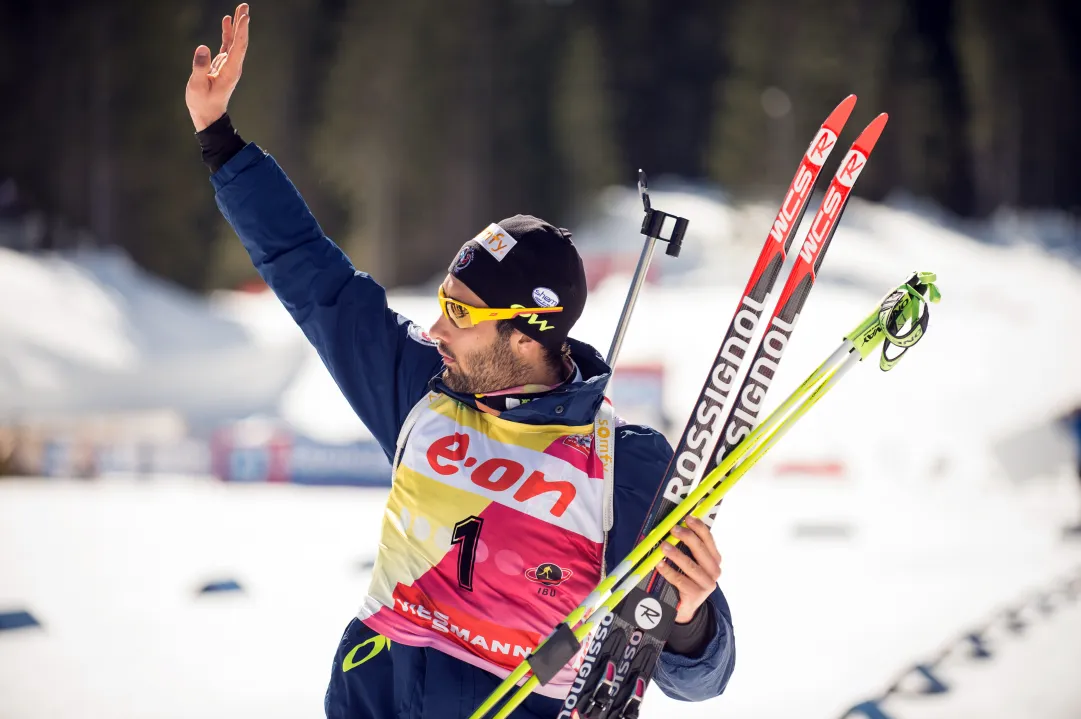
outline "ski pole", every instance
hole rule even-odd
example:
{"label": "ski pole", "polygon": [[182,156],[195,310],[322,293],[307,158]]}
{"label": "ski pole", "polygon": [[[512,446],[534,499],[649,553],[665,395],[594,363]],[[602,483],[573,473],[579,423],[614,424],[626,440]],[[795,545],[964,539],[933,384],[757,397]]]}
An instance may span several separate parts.
{"label": "ski pole", "polygon": [[[927,328],[929,313],[919,313],[924,293],[928,293],[931,302],[938,302],[939,295],[932,273],[917,273],[906,283],[887,295],[878,308],[845,337],[841,344],[762,425],[763,433],[753,440],[753,449],[742,447],[752,439],[739,445],[741,459],[734,469],[724,471],[721,464],[704,478],[713,488],[689,512],[686,500],[677,509],[683,516],[687,514],[702,519],[755,463],[854,366],[871,354],[878,345],[884,345],[879,367],[886,372],[895,366],[903,353],[921,339]],[[658,546],[651,554],[632,568],[597,609],[611,609],[665,556]],[[887,351],[890,346],[901,347],[903,351],[891,358]],[[661,541],[676,545],[679,540],[669,534]],[[595,610],[591,616],[591,622],[604,613]],[[903,334],[898,331],[905,323],[911,328]]]}
{"label": "ski pole", "polygon": [[[591,632],[595,623],[603,619],[665,556],[658,544],[665,542],[675,545],[679,540],[667,533],[689,512],[683,510],[693,509],[692,515],[703,518],[727,492],[790,428],[853,364],[851,353],[846,352],[842,361],[816,375],[817,382],[806,382],[790,399],[794,400],[783,417],[771,415],[769,419],[774,419],[769,432],[756,438],[754,449],[739,466],[726,475],[718,476],[731,462],[720,465],[698,485],[695,492],[684,501],[692,507],[680,506],[669,515],[674,521],[660,523],[655,531],[662,530],[665,536],[652,544],[653,533],[637,546],[621,565],[622,573],[613,572],[610,576],[616,578],[619,583],[609,592],[595,592],[582,604],[601,602],[596,606],[583,607],[584,611],[572,613],[578,615],[576,625],[569,616],[565,626],[572,627],[573,638],[580,643]],[[540,683],[536,676],[531,676],[495,714],[494,719],[505,719]],[[517,679],[489,706],[482,705],[472,717],[478,719],[484,717],[513,686]],[[719,487],[714,486],[720,480],[727,480]],[[635,562],[635,553],[643,558]],[[581,621],[588,612],[589,618]],[[525,676],[527,669],[518,678]]]}
{"label": "ski pole", "polygon": [[[930,313],[918,311],[925,305],[923,294],[928,293],[931,302],[938,302],[939,296],[933,273],[916,273],[906,283],[887,295],[877,308],[844,338],[840,346],[775,410],[714,469],[706,476],[692,492],[643,539],[613,571],[534,651],[530,658],[521,662],[473,714],[470,719],[484,719],[531,669],[530,661],[537,661],[549,640],[562,633],[565,647],[568,632],[579,642],[588,634],[593,623],[618,604],[624,594],[618,590],[633,587],[664,558],[658,545],[663,541],[675,544],[679,541],[669,535],[670,530],[689,513],[702,519],[755,463],[853,366],[867,357],[880,345],[884,345],[880,368],[885,372],[895,366],[901,355],[888,359],[886,351],[890,345],[903,348],[901,354],[921,339],[927,328]],[[540,682],[534,675],[501,707],[495,719],[505,719]],[[904,326],[911,326],[907,332],[900,332]],[[581,621],[589,613],[589,621]]]}
{"label": "ski pole", "polygon": [[[604,579],[533,652],[534,659],[554,635],[565,628],[574,629],[600,604],[607,598],[622,579],[633,570],[652,548],[658,544],[699,499],[705,497],[720,472],[728,472],[751,449],[786,416],[788,410],[798,403],[809,387],[819,379],[822,373],[821,367],[777,409],[731,452],[717,469],[701,481],[686,499],[656,525]],[[528,659],[519,664],[469,719],[481,719],[494,709],[500,698],[504,696],[523,678],[532,670]],[[527,686],[534,687],[539,683],[534,679]]]}
{"label": "ski pole", "polygon": [[[644,171],[639,169],[638,187],[645,213],[643,220],[641,231],[646,237],[618,323],[605,361],[613,370],[624,339],[637,298],[644,283],[657,241],[660,240],[668,243],[667,255],[674,257],[678,257],[689,220],[652,209],[648,193],[647,179]],[[666,239],[661,234],[665,220],[671,217],[675,222],[670,237]]]}

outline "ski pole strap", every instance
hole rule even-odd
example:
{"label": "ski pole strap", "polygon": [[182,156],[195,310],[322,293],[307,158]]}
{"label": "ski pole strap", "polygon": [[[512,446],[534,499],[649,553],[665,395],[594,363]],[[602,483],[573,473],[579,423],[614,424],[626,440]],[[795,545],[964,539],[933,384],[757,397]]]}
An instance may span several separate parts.
{"label": "ski pole strap", "polygon": [[[880,367],[881,371],[888,371],[895,367],[907,350],[913,346],[925,335],[929,322],[929,311],[924,294],[931,303],[937,303],[942,296],[935,284],[936,277],[934,273],[926,272],[917,272],[905,283],[888,295],[881,305],[878,314],[878,323],[884,336]],[[891,357],[890,347],[902,348]]]}

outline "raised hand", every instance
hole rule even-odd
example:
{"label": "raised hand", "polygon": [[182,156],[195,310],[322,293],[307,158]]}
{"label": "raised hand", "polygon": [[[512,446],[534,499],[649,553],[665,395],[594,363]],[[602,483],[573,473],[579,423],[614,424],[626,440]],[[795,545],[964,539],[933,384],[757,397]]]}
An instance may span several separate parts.
{"label": "raised hand", "polygon": [[222,39],[220,51],[211,61],[210,49],[202,44],[195,50],[192,73],[186,86],[185,100],[197,133],[217,120],[226,112],[229,100],[241,76],[244,59],[248,48],[250,15],[247,2],[237,6],[234,16],[225,16],[222,21]]}

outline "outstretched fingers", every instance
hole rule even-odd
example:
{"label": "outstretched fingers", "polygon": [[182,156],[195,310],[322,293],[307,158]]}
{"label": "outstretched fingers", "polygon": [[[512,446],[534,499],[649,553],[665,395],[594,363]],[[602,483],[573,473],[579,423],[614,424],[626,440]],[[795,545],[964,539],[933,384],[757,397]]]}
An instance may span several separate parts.
{"label": "outstretched fingers", "polygon": [[222,29],[222,33],[221,46],[219,51],[219,55],[228,53],[232,42],[233,34],[233,21],[232,16],[225,15],[222,19],[221,25]]}
{"label": "outstretched fingers", "polygon": [[[248,46],[248,31],[250,20],[247,4],[241,4],[237,10],[238,16],[230,21],[230,27],[229,44],[224,53],[219,55],[215,60],[214,72],[219,74],[230,82],[234,82],[239,79]],[[223,34],[225,25],[225,20],[223,20]]]}
{"label": "outstretched fingers", "polygon": [[232,54],[239,57],[239,60],[242,64],[248,48],[250,16],[246,3],[239,6],[245,9],[237,21],[234,27],[233,42],[231,49]]}
{"label": "outstretched fingers", "polygon": [[248,3],[239,3],[234,12],[233,21],[234,26],[238,25],[240,20],[243,15],[249,14],[250,9]]}

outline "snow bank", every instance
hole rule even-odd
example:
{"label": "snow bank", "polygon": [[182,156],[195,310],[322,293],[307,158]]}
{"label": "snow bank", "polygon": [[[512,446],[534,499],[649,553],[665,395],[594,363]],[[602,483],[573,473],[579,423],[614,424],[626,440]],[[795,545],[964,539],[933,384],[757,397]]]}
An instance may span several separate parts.
{"label": "snow bank", "polygon": [[273,400],[293,377],[306,351],[302,344],[257,343],[245,326],[215,312],[202,297],[184,292],[141,271],[125,256],[115,252],[86,252],[69,255],[27,255],[0,248],[0,421],[168,409],[196,419],[240,416],[273,409]]}

